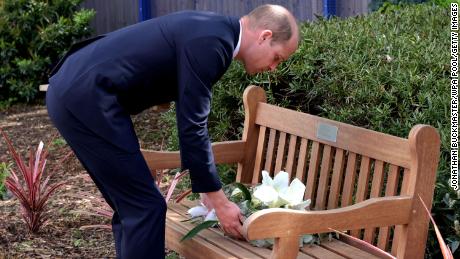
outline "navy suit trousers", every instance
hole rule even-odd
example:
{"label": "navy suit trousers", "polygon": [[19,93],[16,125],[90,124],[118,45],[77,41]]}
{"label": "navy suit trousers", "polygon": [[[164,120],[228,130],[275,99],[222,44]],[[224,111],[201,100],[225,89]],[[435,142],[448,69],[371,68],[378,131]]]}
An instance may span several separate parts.
{"label": "navy suit trousers", "polygon": [[[112,222],[117,258],[129,259],[154,258],[164,258],[166,203],[158,189],[140,150],[132,152],[119,148],[100,136],[80,121],[65,107],[63,98],[59,98],[50,85],[46,100],[49,115],[54,124],[90,175],[107,202],[114,210]],[[125,123],[132,126],[130,116],[126,114]],[[125,134],[130,134],[134,132],[132,128]]]}

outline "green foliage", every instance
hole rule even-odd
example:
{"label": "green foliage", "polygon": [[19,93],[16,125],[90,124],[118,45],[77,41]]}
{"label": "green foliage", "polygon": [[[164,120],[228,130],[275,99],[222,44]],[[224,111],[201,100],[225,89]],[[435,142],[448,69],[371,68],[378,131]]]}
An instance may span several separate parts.
{"label": "green foliage", "polygon": [[448,7],[450,8],[451,3],[455,3],[459,4],[460,2],[460,0],[431,0],[431,2],[437,5],[444,7]]}
{"label": "green foliage", "polygon": [[5,181],[6,177],[10,174],[8,174],[11,165],[4,162],[0,163],[0,200],[2,200],[7,190],[5,185]]}
{"label": "green foliage", "polygon": [[0,11],[0,103],[5,106],[15,102],[29,102],[36,97],[39,85],[47,82],[47,76],[53,64],[63,55],[70,45],[82,38],[90,35],[89,23],[95,13],[91,10],[78,9],[82,0],[3,0],[3,7]]}
{"label": "green foliage", "polygon": [[374,11],[379,10],[380,12],[384,11],[388,8],[392,9],[395,6],[406,4],[417,4],[425,2],[429,2],[431,0],[372,0],[369,5],[370,9],[370,10]]}
{"label": "green foliage", "polygon": [[409,4],[431,3],[442,7],[449,8],[451,3],[460,3],[460,0],[372,0],[370,4],[369,5],[370,10],[374,11],[378,10],[379,12],[383,13],[391,11],[398,10],[403,6]]}
{"label": "green foliage", "polygon": [[171,251],[166,255],[166,259],[180,259],[180,258],[179,254],[175,253],[177,252]]}
{"label": "green foliage", "polygon": [[202,222],[196,226],[185,235],[181,238],[180,242],[193,238],[196,235],[201,231],[205,229],[207,229],[216,225],[219,222],[216,220],[208,220],[210,221],[206,221]]}
{"label": "green foliage", "polygon": [[[447,184],[443,182],[437,182],[436,189],[435,198],[433,202],[433,206],[432,213],[436,223],[440,229],[442,236],[454,255],[458,256],[460,249],[458,249],[460,244],[460,192],[456,192]],[[441,252],[436,238],[434,234],[429,236],[428,243],[429,252],[435,257],[437,256],[441,257]]]}
{"label": "green foliage", "polygon": [[240,183],[237,182],[233,184],[237,185],[236,186],[236,188],[240,189],[243,194],[243,199],[249,201],[249,203],[252,199],[251,193],[250,192],[246,186]]}
{"label": "green foliage", "polygon": [[[428,3],[415,5],[402,5],[390,12],[375,12],[365,16],[341,19],[320,20],[314,23],[304,23],[301,28],[303,39],[296,54],[278,68],[276,72],[249,77],[244,72],[243,67],[235,62],[219,82],[214,86],[212,109],[209,119],[209,131],[213,141],[231,140],[240,138],[244,120],[241,95],[249,84],[261,85],[267,92],[268,102],[274,104],[366,128],[406,138],[412,126],[419,124],[428,124],[437,128],[441,137],[441,156],[433,211],[444,208],[445,204],[443,200],[446,193],[452,193],[448,186],[450,162],[450,112],[450,101],[449,9]],[[454,221],[459,220],[460,208],[451,207],[449,216],[451,220],[438,222],[442,232],[448,237],[447,242],[452,246],[460,240],[460,234],[454,231]],[[429,255],[433,257],[439,256],[438,246],[430,231]],[[172,139],[177,139],[177,135],[171,135]]]}
{"label": "green foliage", "polygon": [[66,145],[68,143],[64,140],[66,139],[61,138],[57,138],[52,141],[52,145],[59,148],[60,147],[62,147]]}

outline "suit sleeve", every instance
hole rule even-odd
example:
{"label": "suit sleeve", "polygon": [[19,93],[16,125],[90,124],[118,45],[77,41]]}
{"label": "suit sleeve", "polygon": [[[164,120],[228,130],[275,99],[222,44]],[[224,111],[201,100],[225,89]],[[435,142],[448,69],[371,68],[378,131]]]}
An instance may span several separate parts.
{"label": "suit sleeve", "polygon": [[209,37],[196,39],[187,43],[178,53],[178,98],[176,102],[176,113],[182,164],[183,169],[189,169],[191,179],[192,191],[196,193],[217,191],[222,187],[217,172],[211,147],[211,142],[208,133],[207,123],[211,104],[211,87],[222,75],[228,66],[229,55],[229,47],[217,39]]}

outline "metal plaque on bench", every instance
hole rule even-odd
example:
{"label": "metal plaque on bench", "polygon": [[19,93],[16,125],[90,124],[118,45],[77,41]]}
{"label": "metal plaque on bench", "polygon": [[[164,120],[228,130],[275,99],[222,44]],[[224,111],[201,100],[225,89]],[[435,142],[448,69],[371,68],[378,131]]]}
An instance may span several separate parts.
{"label": "metal plaque on bench", "polygon": [[319,123],[318,126],[316,136],[318,139],[327,140],[325,141],[335,142],[337,141],[337,137],[338,127],[331,125],[323,123]]}

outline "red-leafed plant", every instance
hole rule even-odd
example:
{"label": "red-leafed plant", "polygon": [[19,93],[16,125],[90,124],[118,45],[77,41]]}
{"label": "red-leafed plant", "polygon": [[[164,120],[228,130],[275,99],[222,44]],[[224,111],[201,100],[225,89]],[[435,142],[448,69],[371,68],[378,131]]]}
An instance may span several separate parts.
{"label": "red-leafed plant", "polygon": [[20,174],[16,173],[17,172],[10,167],[10,174],[6,179],[5,185],[18,199],[20,203],[20,207],[22,216],[27,225],[30,232],[36,233],[44,223],[48,220],[49,216],[46,210],[46,206],[51,195],[60,187],[65,183],[61,182],[52,185],[48,184],[52,173],[45,178],[44,173],[47,159],[48,149],[43,150],[44,145],[41,141],[34,155],[32,150],[30,150],[30,156],[27,164],[21,156],[16,151],[7,135],[0,129],[0,131],[4,138],[8,146],[9,151],[18,168]]}

